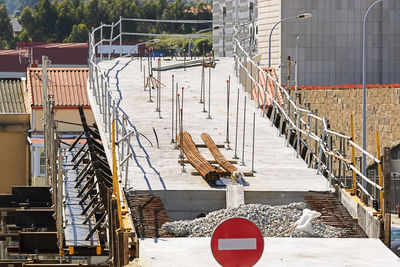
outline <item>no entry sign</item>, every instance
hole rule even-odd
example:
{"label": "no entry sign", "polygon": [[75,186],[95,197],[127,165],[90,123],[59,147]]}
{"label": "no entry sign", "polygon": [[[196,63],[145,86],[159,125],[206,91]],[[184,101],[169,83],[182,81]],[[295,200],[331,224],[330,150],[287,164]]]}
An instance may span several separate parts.
{"label": "no entry sign", "polygon": [[263,252],[264,246],[264,240],[262,234],[256,225],[248,219],[242,218],[232,218],[222,222],[214,231],[211,241],[211,249],[214,257],[218,263],[225,267],[249,267],[254,265],[260,258]]}

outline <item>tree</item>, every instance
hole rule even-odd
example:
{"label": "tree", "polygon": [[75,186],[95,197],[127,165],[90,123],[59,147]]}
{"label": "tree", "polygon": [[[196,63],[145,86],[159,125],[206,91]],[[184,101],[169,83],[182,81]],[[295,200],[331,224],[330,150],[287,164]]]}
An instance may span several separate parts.
{"label": "tree", "polygon": [[33,18],[32,9],[28,7],[25,7],[22,11],[19,18],[19,21],[23,28],[23,29],[27,31],[27,32],[30,37],[34,37],[35,32],[36,30],[35,23]]}
{"label": "tree", "polygon": [[74,25],[72,28],[71,34],[63,41],[65,42],[86,42],[88,39],[89,31],[86,25],[84,24],[80,24],[78,25]]}
{"label": "tree", "polygon": [[0,5],[0,48],[3,49],[8,49],[13,48],[15,44],[15,40],[14,40],[12,27],[10,21],[5,4]]}
{"label": "tree", "polygon": [[48,41],[53,42],[56,38],[55,34],[56,28],[57,13],[55,9],[55,6],[51,4],[49,0],[42,0],[37,4],[35,6],[35,17],[34,21],[36,22],[37,26],[37,30],[40,35],[40,41]]}
{"label": "tree", "polygon": [[64,2],[59,2],[56,7],[57,15],[56,26],[55,24],[56,32],[56,42],[60,42],[67,36],[71,33],[72,28],[77,22],[75,15],[73,11],[73,8],[70,1],[62,1]]}

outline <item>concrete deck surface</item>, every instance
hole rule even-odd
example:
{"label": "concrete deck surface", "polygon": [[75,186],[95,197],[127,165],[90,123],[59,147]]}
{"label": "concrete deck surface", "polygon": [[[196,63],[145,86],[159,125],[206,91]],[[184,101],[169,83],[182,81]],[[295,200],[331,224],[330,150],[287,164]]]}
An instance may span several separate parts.
{"label": "concrete deck surface", "polygon": [[[154,102],[149,102],[148,92],[143,89],[143,74],[140,70],[139,59],[119,58],[99,63],[103,72],[108,73],[109,81],[113,89],[113,95],[118,97],[117,83],[122,97],[120,106],[126,113],[139,132],[152,141],[153,146],[144,138],[140,135],[140,141],[143,146],[144,150],[139,147],[136,138],[132,138],[132,143],[136,153],[139,166],[131,159],[129,170],[129,186],[136,190],[219,190],[212,187],[199,176],[190,175],[194,168],[186,163],[186,173],[182,173],[181,167],[178,163],[179,153],[171,142],[171,77],[175,74],[175,82],[179,83],[179,88],[184,87],[184,129],[190,133],[195,142],[203,144],[200,134],[207,131],[217,144],[222,144],[226,141],[227,79],[231,76],[230,111],[230,139],[232,150],[220,149],[227,159],[232,159],[234,155],[236,106],[237,93],[240,86],[234,75],[234,62],[232,58],[223,58],[218,61],[216,67],[211,74],[211,119],[207,119],[209,114],[202,112],[203,108],[200,102],[201,67],[163,71],[161,80],[166,86],[162,87],[161,106],[161,120],[156,110],[156,90],[152,90],[152,98]],[[238,142],[237,153],[240,158],[237,165],[238,169],[244,172],[251,172],[253,112],[256,112],[256,123],[255,176],[246,178],[250,184],[244,190],[259,191],[324,191],[328,190],[326,179],[321,175],[316,175],[315,169],[309,169],[304,161],[296,156],[295,152],[291,147],[287,147],[284,138],[279,136],[277,129],[271,126],[269,119],[261,117],[261,111],[256,109],[255,104],[247,93],[240,89]],[[242,152],[243,108],[245,95],[247,95],[247,107],[244,162],[246,166],[240,166]],[[206,69],[206,109],[208,112],[208,69]],[[199,148],[206,159],[213,159],[207,148]],[[100,115],[97,107],[92,107],[97,121],[100,122]],[[160,148],[157,149],[153,126],[157,133]],[[161,60],[163,65],[177,62],[168,62]],[[88,92],[93,104],[92,92]],[[99,125],[100,131],[104,132],[104,127]],[[143,64],[148,68],[147,61],[143,60]],[[149,161],[147,161],[145,152],[149,155]],[[157,61],[153,61],[153,66],[157,66]],[[158,77],[155,71],[154,76]]]}
{"label": "concrete deck surface", "polygon": [[[263,254],[259,261],[255,266],[375,266],[382,266],[389,267],[400,266],[400,259],[388,249],[384,245],[379,239],[368,239],[364,238],[360,239],[332,238],[323,239],[321,238],[264,238],[265,245]],[[172,266],[176,267],[185,266],[220,266],[213,257],[210,247],[211,238],[163,238],[156,241],[152,239],[147,239],[141,240],[139,253],[141,266],[163,267]]]}

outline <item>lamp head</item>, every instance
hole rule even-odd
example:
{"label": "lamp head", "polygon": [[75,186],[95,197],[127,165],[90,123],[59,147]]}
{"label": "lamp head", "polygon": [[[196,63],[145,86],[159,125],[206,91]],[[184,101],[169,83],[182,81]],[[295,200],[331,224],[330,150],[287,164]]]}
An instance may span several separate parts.
{"label": "lamp head", "polygon": [[296,16],[298,18],[296,19],[302,20],[312,18],[312,14],[310,13],[302,13],[304,14],[300,14]]}
{"label": "lamp head", "polygon": [[160,42],[160,39],[153,39],[151,40],[150,40],[146,43],[149,44],[154,44]]}

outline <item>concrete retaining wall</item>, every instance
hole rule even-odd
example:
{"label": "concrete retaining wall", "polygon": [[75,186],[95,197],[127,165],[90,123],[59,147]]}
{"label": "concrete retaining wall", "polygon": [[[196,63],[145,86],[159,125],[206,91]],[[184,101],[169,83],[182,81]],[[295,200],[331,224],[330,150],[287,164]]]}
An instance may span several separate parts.
{"label": "concrete retaining wall", "polygon": [[353,218],[357,219],[358,223],[367,235],[368,237],[373,238],[381,238],[381,223],[376,216],[373,216],[374,209],[370,208],[359,202],[357,198],[353,197],[347,192],[343,188],[339,192],[339,198],[341,202],[348,211]]}
{"label": "concrete retaining wall", "polygon": [[[318,116],[328,118],[331,125],[332,130],[350,135],[350,115],[353,114],[355,126],[355,143],[362,145],[362,89],[336,89],[330,90],[324,89],[322,90],[301,90],[301,104],[310,103],[310,109],[318,111]],[[376,141],[375,132],[379,131],[380,137],[381,151],[383,147],[391,147],[400,143],[400,132],[399,128],[400,122],[400,118],[398,114],[400,114],[400,88],[375,88],[367,90],[367,150],[376,156]]]}
{"label": "concrete retaining wall", "polygon": [[[226,190],[220,190],[160,190],[151,192],[159,197],[163,202],[172,221],[173,220],[191,219],[195,218],[202,213],[206,214],[213,211],[226,208]],[[245,204],[255,203],[259,204],[278,205],[282,205],[300,201],[305,202],[304,197],[322,194],[317,192],[290,192],[268,191],[244,191]],[[148,193],[148,191],[137,191],[137,193]]]}

